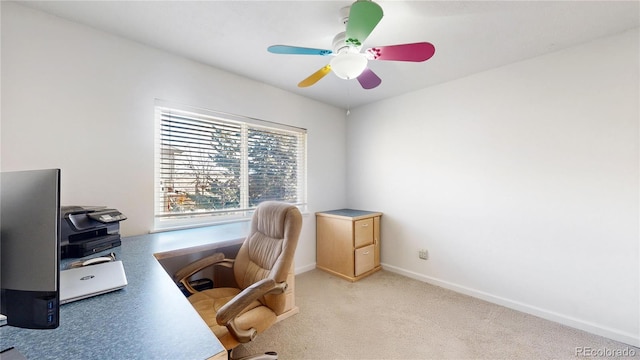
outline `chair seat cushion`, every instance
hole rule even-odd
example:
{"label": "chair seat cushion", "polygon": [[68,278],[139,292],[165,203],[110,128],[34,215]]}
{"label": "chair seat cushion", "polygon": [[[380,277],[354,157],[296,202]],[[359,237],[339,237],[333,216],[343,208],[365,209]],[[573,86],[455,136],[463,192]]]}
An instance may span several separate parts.
{"label": "chair seat cushion", "polygon": [[[228,350],[235,347],[240,343],[229,332],[226,326],[217,324],[216,316],[219,309],[241,292],[241,290],[236,288],[214,288],[193,294],[188,298],[190,302],[225,348]],[[270,309],[262,304],[258,301],[253,301],[236,319],[236,324],[239,329],[246,329],[255,328],[259,334],[276,322],[276,314]]]}

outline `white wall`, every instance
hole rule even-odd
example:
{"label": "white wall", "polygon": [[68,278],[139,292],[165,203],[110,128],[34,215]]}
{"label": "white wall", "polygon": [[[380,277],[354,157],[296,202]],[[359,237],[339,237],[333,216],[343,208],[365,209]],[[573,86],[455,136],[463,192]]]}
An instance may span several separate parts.
{"label": "white wall", "polygon": [[[147,233],[153,226],[154,142],[154,98],[308,128],[308,200],[310,213],[344,206],[346,199],[345,138],[346,127],[344,111],[250,80],[12,3],[2,2],[1,101],[1,169],[5,171],[56,167],[62,169],[62,202],[66,205],[105,205],[117,208],[128,216],[121,229],[124,236]],[[304,226],[296,258],[296,266],[303,267],[315,266],[315,216],[309,215],[304,218]]]}
{"label": "white wall", "polygon": [[[382,212],[382,260],[384,268],[632,344],[640,345],[639,254],[639,38],[637,30],[611,37],[352,110],[348,122],[348,206]],[[418,259],[418,248],[429,249],[430,260]]]}

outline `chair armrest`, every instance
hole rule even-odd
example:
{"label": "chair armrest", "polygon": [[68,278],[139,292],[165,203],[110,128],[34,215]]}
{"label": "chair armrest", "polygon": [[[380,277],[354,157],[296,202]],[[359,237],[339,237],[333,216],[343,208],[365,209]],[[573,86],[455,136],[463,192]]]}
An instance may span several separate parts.
{"label": "chair armrest", "polygon": [[246,330],[238,329],[235,323],[235,319],[239,315],[253,302],[265,295],[275,293],[279,294],[284,293],[287,287],[287,282],[276,283],[275,280],[267,278],[253,284],[245,289],[226,304],[219,309],[216,316],[216,320],[219,325],[226,326],[231,333],[242,343],[252,341],[258,332],[253,328]]}
{"label": "chair armrest", "polygon": [[228,263],[233,263],[233,259],[225,259],[224,254],[220,253],[217,253],[195,261],[182,268],[175,273],[173,277],[175,283],[180,283],[192,294],[197,292],[189,283],[188,279],[193,275],[198,272],[210,266],[217,265],[221,265],[229,267]]}

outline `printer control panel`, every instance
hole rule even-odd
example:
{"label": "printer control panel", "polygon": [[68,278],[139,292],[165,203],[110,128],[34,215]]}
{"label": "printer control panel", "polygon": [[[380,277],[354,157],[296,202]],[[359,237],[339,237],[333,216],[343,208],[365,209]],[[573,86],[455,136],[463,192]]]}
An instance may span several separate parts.
{"label": "printer control panel", "polygon": [[127,217],[116,209],[105,209],[107,210],[96,211],[88,213],[87,216],[92,219],[104,223],[119,222],[127,219]]}

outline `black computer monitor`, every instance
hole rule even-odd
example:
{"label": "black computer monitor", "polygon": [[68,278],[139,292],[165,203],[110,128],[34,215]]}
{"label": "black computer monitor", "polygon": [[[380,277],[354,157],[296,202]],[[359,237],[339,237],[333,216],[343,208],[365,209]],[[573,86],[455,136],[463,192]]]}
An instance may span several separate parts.
{"label": "black computer monitor", "polygon": [[7,316],[7,325],[35,329],[50,329],[57,328],[59,323],[59,283],[60,261],[60,169],[55,169],[11,172],[2,172],[0,179],[0,313]]}

